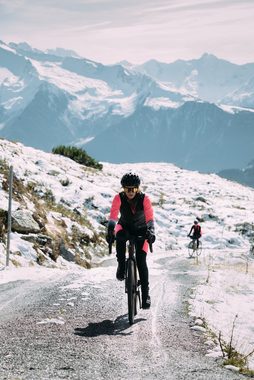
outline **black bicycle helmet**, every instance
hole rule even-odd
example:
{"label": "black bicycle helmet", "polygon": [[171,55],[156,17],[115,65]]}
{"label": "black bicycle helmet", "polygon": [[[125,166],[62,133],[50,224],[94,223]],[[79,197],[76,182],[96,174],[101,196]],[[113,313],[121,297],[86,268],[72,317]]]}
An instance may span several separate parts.
{"label": "black bicycle helmet", "polygon": [[194,224],[198,224],[198,221],[196,220],[194,220]]}
{"label": "black bicycle helmet", "polygon": [[129,173],[124,174],[121,180],[121,183],[122,187],[131,187],[131,186],[135,187],[139,187],[140,183],[140,178],[137,174],[132,172],[127,172]]}

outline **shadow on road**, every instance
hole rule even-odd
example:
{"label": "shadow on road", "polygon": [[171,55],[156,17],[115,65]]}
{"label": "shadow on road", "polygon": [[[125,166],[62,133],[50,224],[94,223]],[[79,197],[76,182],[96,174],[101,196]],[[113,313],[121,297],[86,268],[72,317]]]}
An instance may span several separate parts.
{"label": "shadow on road", "polygon": [[[130,327],[127,316],[126,314],[116,318],[115,320],[104,320],[100,322],[90,323],[89,323],[87,327],[83,328],[75,328],[74,334],[77,335],[85,337],[94,337],[102,335],[131,335],[133,331],[126,332],[124,331],[130,328]],[[134,324],[138,323],[139,322],[147,320],[143,318],[139,318],[135,319]]]}

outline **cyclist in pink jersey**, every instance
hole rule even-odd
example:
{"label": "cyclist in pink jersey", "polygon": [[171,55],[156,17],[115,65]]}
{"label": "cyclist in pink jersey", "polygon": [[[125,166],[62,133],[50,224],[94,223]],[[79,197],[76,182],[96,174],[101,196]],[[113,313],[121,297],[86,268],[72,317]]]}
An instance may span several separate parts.
{"label": "cyclist in pink jersey", "polygon": [[153,208],[150,200],[148,196],[140,191],[140,179],[138,175],[129,171],[122,177],[121,182],[123,190],[115,196],[112,202],[108,224],[108,229],[106,239],[109,244],[116,240],[116,253],[118,265],[116,276],[119,281],[124,280],[126,243],[128,239],[129,234],[137,236],[143,236],[143,239],[139,239],[136,245],[136,257],[141,285],[142,297],[142,308],[147,309],[151,306],[151,299],[149,293],[149,273],[146,260],[148,249],[148,243],[153,244],[155,241],[154,218]]}
{"label": "cyclist in pink jersey", "polygon": [[195,220],[193,225],[192,226],[188,235],[192,240],[196,240],[197,242],[197,249],[199,246],[199,240],[201,237],[202,236],[201,227],[198,222],[198,220]]}

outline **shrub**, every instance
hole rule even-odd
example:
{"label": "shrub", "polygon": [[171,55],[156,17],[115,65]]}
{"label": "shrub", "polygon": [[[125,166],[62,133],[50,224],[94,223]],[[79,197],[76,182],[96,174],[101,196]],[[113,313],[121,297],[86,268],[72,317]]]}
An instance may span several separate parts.
{"label": "shrub", "polygon": [[103,166],[94,159],[87,154],[85,150],[72,146],[67,146],[61,145],[52,149],[52,153],[62,155],[71,159],[80,164],[97,169],[102,170]]}

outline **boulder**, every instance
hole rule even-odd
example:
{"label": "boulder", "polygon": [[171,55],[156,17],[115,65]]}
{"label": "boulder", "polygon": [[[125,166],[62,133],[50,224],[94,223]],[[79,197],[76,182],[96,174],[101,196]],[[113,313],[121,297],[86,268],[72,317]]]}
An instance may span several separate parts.
{"label": "boulder", "polygon": [[39,225],[34,219],[31,212],[27,210],[17,210],[12,213],[12,231],[20,233],[28,234],[31,233],[36,233],[40,232],[40,227]]}

